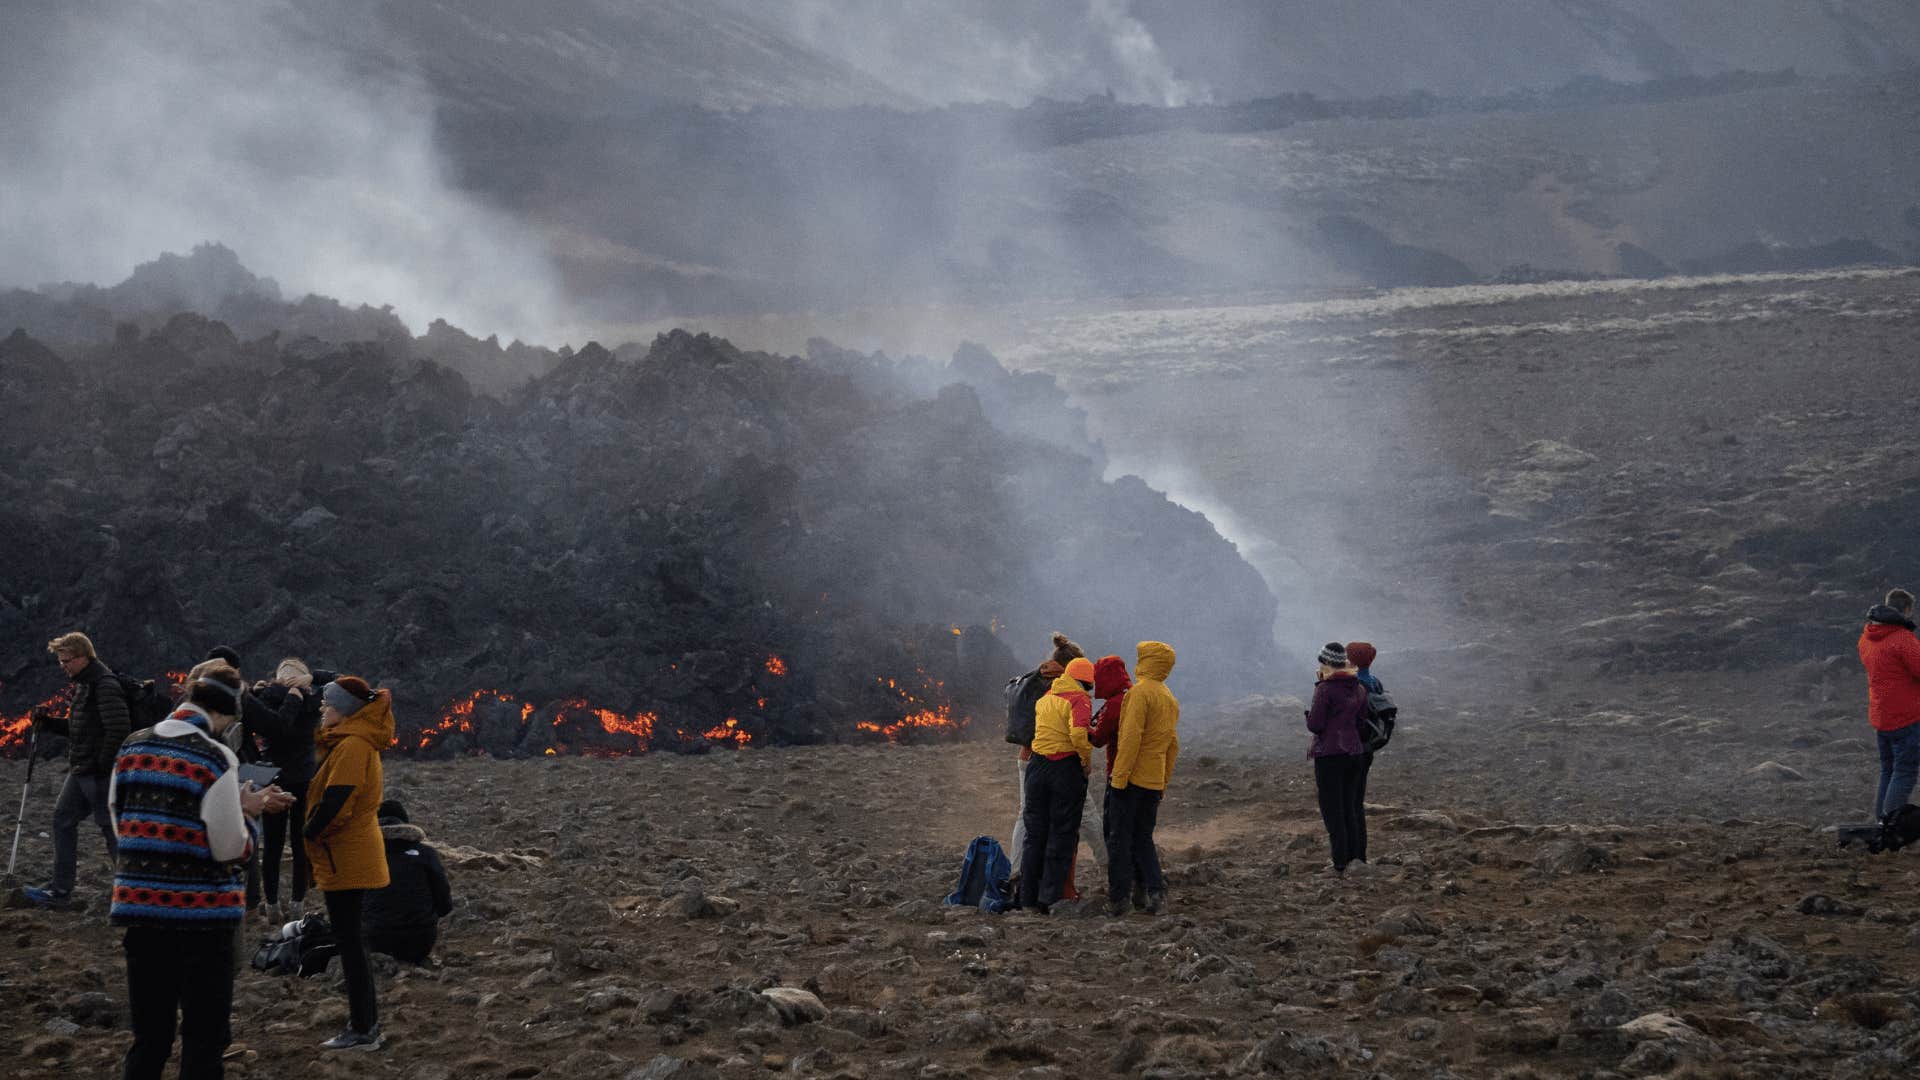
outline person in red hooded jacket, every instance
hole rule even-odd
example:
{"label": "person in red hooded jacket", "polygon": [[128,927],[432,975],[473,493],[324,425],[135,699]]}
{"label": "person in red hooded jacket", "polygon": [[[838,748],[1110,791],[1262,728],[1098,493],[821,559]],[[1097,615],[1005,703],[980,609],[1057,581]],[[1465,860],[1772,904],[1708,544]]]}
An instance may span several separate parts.
{"label": "person in red hooded jacket", "polygon": [[[1094,696],[1103,702],[1093,719],[1090,741],[1095,748],[1105,748],[1105,774],[1110,780],[1117,751],[1117,737],[1126,695],[1133,685],[1125,661],[1119,655],[1107,655],[1095,663]],[[1113,789],[1103,784],[1101,794],[1100,826],[1109,854],[1115,841],[1111,833]],[[1145,910],[1148,905],[1146,878],[1137,875],[1132,882],[1131,905],[1137,910]]]}
{"label": "person in red hooded jacket", "polygon": [[1881,767],[1875,802],[1875,817],[1883,822],[1910,802],[1920,770],[1920,640],[1915,636],[1914,596],[1903,588],[1889,591],[1883,603],[1870,609],[1858,643],[1858,652],[1868,678],[1870,724],[1876,730]]}

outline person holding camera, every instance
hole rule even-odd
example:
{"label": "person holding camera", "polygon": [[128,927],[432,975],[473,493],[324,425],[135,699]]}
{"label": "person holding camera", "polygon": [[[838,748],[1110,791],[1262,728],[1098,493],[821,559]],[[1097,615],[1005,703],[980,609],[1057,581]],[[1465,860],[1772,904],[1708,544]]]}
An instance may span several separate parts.
{"label": "person holding camera", "polygon": [[[295,796],[290,810],[269,814],[263,819],[264,837],[262,868],[264,898],[279,922],[299,917],[312,878],[306,848],[298,832],[305,819],[305,793],[315,770],[315,734],[320,724],[321,688],[333,678],[333,672],[312,670],[301,658],[287,657],[277,665],[274,680],[255,683],[252,695],[267,707],[268,716],[252,725],[263,744],[264,759],[282,770],[278,782]],[[291,848],[291,878],[287,902],[282,901],[281,878],[282,853]]]}
{"label": "person holding camera", "polygon": [[245,913],[244,867],[252,853],[258,814],[287,806],[292,797],[274,785],[260,791],[239,781],[239,759],[221,738],[240,716],[243,689],[237,670],[219,662],[190,677],[182,701],[164,721],[129,736],[114,761],[107,799],[113,810],[120,844],[109,920],[126,930],[123,941],[133,1042],[123,1063],[126,1080],[159,1080],[179,1029],[182,1080],[220,1077],[230,1039],[237,931]]}
{"label": "person holding camera", "polygon": [[116,840],[107,797],[116,754],[131,728],[131,713],[124,688],[115,673],[98,658],[93,644],[86,634],[74,631],[55,638],[46,645],[74,686],[69,709],[64,721],[39,707],[31,714],[33,722],[48,733],[68,736],[68,773],[55,805],[52,831],[54,858],[48,886],[23,888],[22,895],[37,907],[62,911],[79,908],[72,895],[76,880],[78,828],[82,822],[92,816],[102,834],[110,861],[116,857]]}

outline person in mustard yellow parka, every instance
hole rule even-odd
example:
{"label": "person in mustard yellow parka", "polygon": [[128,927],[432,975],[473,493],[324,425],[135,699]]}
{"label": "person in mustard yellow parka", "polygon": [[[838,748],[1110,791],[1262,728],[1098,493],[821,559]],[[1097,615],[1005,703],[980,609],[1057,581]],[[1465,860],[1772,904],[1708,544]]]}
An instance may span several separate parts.
{"label": "person in mustard yellow parka", "polygon": [[1172,648],[1161,641],[1138,642],[1134,687],[1125,694],[1108,785],[1106,815],[1108,834],[1108,899],[1105,913],[1112,918],[1124,915],[1136,878],[1145,884],[1146,911],[1156,915],[1165,910],[1166,888],[1153,837],[1159,805],[1172,775],[1179,750],[1177,732],[1180,710],[1178,699],[1164,685],[1177,659]]}
{"label": "person in mustard yellow parka", "polygon": [[1032,758],[1026,771],[1024,820],[1028,840],[1022,856],[1020,899],[1022,907],[1044,914],[1063,896],[1078,846],[1080,821],[1085,802],[1092,750],[1089,738],[1094,665],[1082,655],[1068,663],[1047,694],[1036,703]]}
{"label": "person in mustard yellow parka", "polygon": [[321,728],[314,741],[321,758],[306,795],[307,815],[303,833],[316,886],[324,893],[329,922],[338,944],[350,1006],[350,1027],[322,1045],[335,1050],[377,1050],[382,1044],[374,985],[362,930],[362,909],[365,892],[389,885],[384,843],[377,810],[384,798],[381,753],[393,742],[395,727],[389,690],[374,691],[362,678],[340,675],[322,689]]}

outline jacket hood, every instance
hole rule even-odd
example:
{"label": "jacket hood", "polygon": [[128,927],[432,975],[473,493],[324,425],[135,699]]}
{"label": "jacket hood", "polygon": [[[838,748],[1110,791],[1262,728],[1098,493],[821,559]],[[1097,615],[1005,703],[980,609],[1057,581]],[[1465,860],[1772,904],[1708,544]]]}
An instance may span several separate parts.
{"label": "jacket hood", "polygon": [[1156,641],[1142,641],[1137,644],[1138,661],[1136,665],[1135,673],[1138,678],[1164,681],[1175,666],[1176,658],[1175,651],[1165,643]]}
{"label": "jacket hood", "polygon": [[1049,688],[1049,694],[1086,696],[1087,692],[1079,682],[1061,673],[1054,681]]}
{"label": "jacket hood", "polygon": [[1869,633],[1876,627],[1903,628],[1909,630],[1916,630],[1916,623],[1912,618],[1885,604],[1872,606],[1867,614],[1868,627]]}
{"label": "jacket hood", "polygon": [[424,829],[409,823],[381,824],[381,832],[384,840],[413,844],[422,843],[425,839]]}
{"label": "jacket hood", "polygon": [[391,706],[392,699],[390,691],[383,689],[376,692],[375,699],[331,728],[323,728],[315,733],[315,745],[323,749],[330,749],[346,737],[358,737],[366,741],[377,752],[383,752],[394,743],[395,721]]}
{"label": "jacket hood", "polygon": [[1110,699],[1130,689],[1132,684],[1124,662],[1120,657],[1109,655],[1098,660],[1095,665],[1095,696],[1102,699]]}

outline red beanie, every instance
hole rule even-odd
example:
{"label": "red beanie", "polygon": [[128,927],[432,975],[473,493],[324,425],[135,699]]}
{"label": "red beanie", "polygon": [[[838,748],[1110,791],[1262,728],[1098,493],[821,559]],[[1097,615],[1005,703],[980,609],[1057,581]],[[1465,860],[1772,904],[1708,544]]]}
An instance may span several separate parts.
{"label": "red beanie", "polygon": [[1377,650],[1372,644],[1363,641],[1347,642],[1346,651],[1350,663],[1357,668],[1369,668],[1377,657]]}

